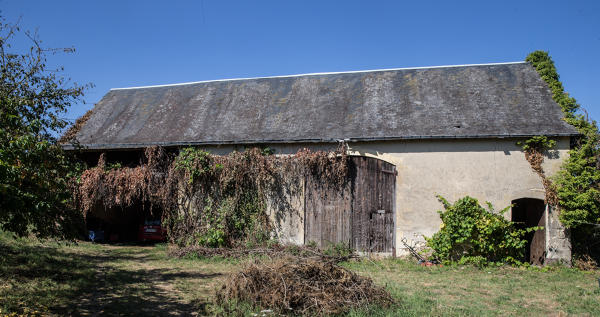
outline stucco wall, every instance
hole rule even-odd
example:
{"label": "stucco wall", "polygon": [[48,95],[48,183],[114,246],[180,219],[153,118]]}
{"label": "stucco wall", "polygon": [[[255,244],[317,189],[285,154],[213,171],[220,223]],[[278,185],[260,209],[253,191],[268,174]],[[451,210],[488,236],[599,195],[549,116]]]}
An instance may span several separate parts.
{"label": "stucco wall", "polygon": [[[481,203],[489,201],[499,210],[510,205],[512,200],[525,197],[544,199],[544,190],[540,178],[531,168],[515,139],[481,139],[459,140],[419,140],[399,142],[379,142],[350,144],[350,154],[375,157],[396,165],[398,172],[396,186],[396,250],[398,255],[407,253],[400,240],[404,237],[413,243],[423,242],[423,235],[430,236],[438,230],[441,223],[437,210],[443,208],[435,196],[440,194],[451,202],[467,195],[479,199]],[[569,148],[569,138],[560,138],[554,151],[547,156],[543,165],[547,175],[552,175],[557,171]],[[510,210],[505,216],[510,220]]]}
{"label": "stucco wall", "polygon": [[[482,204],[489,200],[498,211],[510,205],[512,200],[520,198],[533,198],[544,199],[544,191],[540,177],[531,168],[520,147],[516,145],[517,139],[424,139],[400,141],[363,142],[348,144],[349,154],[373,157],[395,164],[397,170],[395,211],[396,215],[396,255],[405,255],[407,251],[403,246],[400,239],[405,238],[415,245],[424,242],[423,236],[430,236],[439,230],[441,222],[437,211],[443,207],[436,197],[437,193],[450,201],[454,201],[467,195],[477,198]],[[303,215],[301,211],[303,196],[289,198],[294,207],[290,214],[277,220],[278,235],[284,242],[303,243]],[[547,175],[553,175],[559,168],[569,149],[569,137],[558,138],[556,148],[546,156],[543,167]],[[570,254],[567,236],[558,221],[551,221],[547,249],[560,244],[562,254]],[[268,145],[278,154],[292,154],[305,147],[315,150],[335,150],[336,144],[308,144]],[[208,147],[207,150],[217,154],[225,154],[235,149],[244,150],[243,146]],[[548,256],[557,256],[556,248],[548,252]],[[511,216],[509,210],[505,215],[508,220]],[[556,218],[553,214],[550,219]]]}
{"label": "stucco wall", "polygon": [[280,242],[286,244],[293,244],[300,245],[304,243],[304,184],[302,180],[299,184],[290,184],[296,180],[285,179],[284,182],[288,182],[283,192],[276,192],[268,193],[266,198],[266,211],[274,227],[274,237]]}

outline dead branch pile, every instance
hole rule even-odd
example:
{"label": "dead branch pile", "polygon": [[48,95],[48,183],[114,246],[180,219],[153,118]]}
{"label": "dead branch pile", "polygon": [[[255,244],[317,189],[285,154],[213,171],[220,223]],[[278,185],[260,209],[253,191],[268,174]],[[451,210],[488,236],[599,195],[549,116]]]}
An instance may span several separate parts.
{"label": "dead branch pile", "polygon": [[581,270],[586,271],[593,271],[598,269],[599,267],[598,263],[591,256],[587,254],[578,257],[574,259],[574,266]]}
{"label": "dead branch pile", "polygon": [[394,302],[390,294],[383,288],[375,285],[370,278],[361,276],[332,262],[322,261],[311,258],[286,257],[270,262],[250,263],[240,272],[231,276],[217,293],[217,304],[224,304],[232,300],[246,302],[284,314],[317,315],[328,315],[345,313],[351,309],[374,304],[388,307]]}

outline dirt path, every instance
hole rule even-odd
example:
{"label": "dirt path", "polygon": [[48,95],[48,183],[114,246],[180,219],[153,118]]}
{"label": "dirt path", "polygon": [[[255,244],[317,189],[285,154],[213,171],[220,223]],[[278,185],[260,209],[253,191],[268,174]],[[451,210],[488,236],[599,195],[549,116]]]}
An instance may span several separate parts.
{"label": "dirt path", "polygon": [[179,260],[168,258],[163,251],[157,251],[155,247],[141,246],[117,246],[103,245],[93,252],[86,251],[86,255],[95,267],[94,283],[88,292],[81,294],[77,307],[72,313],[76,315],[95,316],[195,316],[201,313],[207,299],[211,295],[196,292],[186,293],[186,289],[202,288],[217,282],[223,276],[223,272],[218,272],[218,266],[199,265],[190,261]]}

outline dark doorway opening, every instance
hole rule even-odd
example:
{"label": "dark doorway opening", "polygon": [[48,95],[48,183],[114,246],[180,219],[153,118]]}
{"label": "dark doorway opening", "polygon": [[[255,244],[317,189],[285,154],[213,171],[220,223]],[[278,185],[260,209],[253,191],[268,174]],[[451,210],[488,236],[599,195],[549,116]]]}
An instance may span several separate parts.
{"label": "dark doorway opening", "polygon": [[136,202],[130,206],[124,207],[103,208],[102,206],[98,206],[86,216],[86,226],[89,234],[88,238],[96,242],[137,242],[144,241],[143,231],[147,229],[147,225],[152,225],[157,224],[160,229],[160,221],[162,214],[161,210],[156,206],[150,207],[149,203]]}
{"label": "dark doorway opening", "polygon": [[[538,226],[543,227],[545,226],[545,204],[543,200],[530,198],[520,198],[512,201],[512,213],[511,220],[515,223],[518,228],[525,228]],[[544,264],[546,253],[545,228],[544,229],[528,233],[525,237],[527,239],[527,243],[525,251],[525,255],[523,260],[536,265],[540,265]]]}

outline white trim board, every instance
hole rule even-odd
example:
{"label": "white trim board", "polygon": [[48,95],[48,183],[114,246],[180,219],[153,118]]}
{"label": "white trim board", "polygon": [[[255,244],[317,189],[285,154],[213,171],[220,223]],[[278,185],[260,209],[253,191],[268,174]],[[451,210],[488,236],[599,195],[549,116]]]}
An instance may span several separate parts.
{"label": "white trim board", "polygon": [[257,79],[282,78],[289,78],[305,76],[333,75],[338,74],[362,73],[373,72],[397,71],[399,70],[410,70],[427,69],[448,68],[465,67],[482,66],[506,65],[515,64],[520,64],[527,63],[524,61],[520,61],[516,62],[489,63],[477,64],[451,65],[417,67],[398,68],[367,70],[352,71],[332,72],[312,73],[288,75],[270,76],[258,77],[238,78],[226,79],[210,80],[190,82],[158,85],[142,86],[133,87],[113,88],[109,90],[121,90],[136,89],[153,88],[177,86],[197,84],[214,82],[237,81]]}

